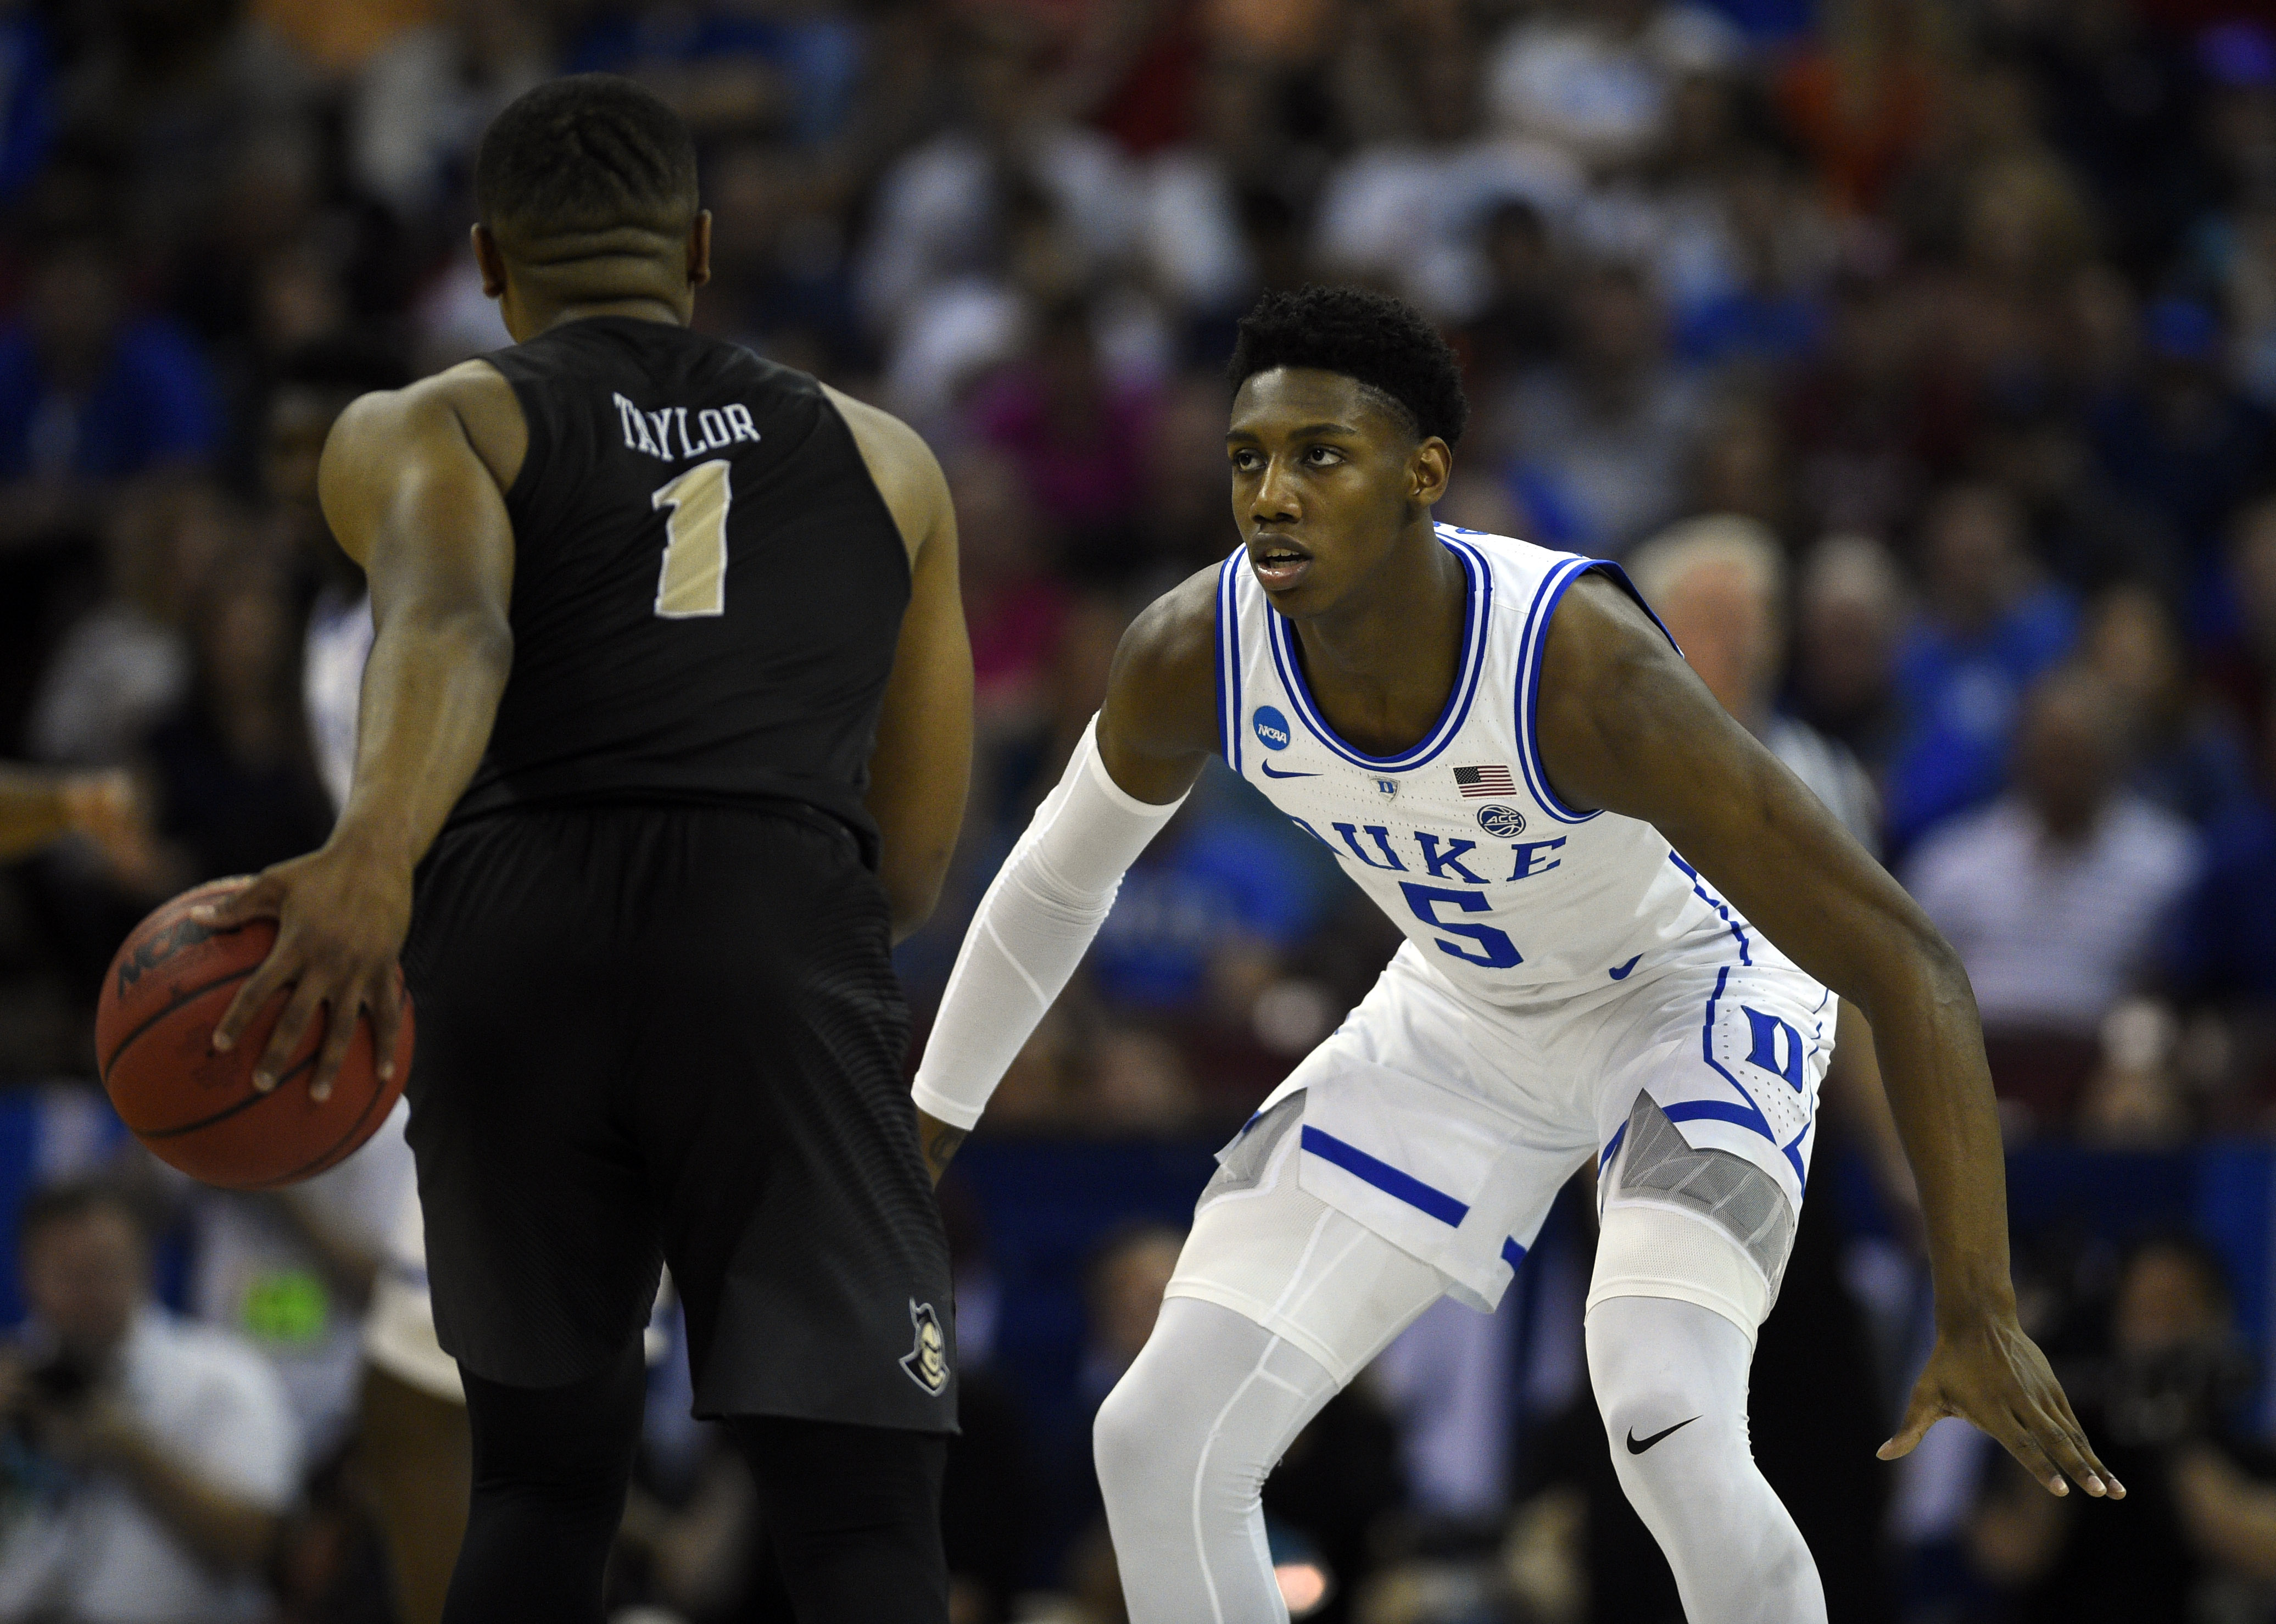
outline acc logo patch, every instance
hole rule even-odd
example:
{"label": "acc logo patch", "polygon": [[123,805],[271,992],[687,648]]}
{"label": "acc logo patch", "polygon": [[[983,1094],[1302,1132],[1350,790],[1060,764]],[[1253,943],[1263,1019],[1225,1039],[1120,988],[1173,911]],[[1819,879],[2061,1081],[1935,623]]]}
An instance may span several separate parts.
{"label": "acc logo patch", "polygon": [[932,1304],[909,1301],[909,1312],[915,1333],[913,1350],[898,1362],[912,1380],[930,1395],[938,1396],[947,1385],[950,1375],[945,1333]]}
{"label": "acc logo patch", "polygon": [[1507,839],[1521,833],[1526,829],[1526,821],[1522,814],[1514,808],[1497,803],[1480,808],[1476,815],[1477,822],[1489,835],[1498,839]]}
{"label": "acc logo patch", "polygon": [[1277,751],[1290,747],[1291,735],[1287,718],[1277,708],[1267,705],[1257,708],[1252,714],[1252,728],[1258,740],[1267,748]]}

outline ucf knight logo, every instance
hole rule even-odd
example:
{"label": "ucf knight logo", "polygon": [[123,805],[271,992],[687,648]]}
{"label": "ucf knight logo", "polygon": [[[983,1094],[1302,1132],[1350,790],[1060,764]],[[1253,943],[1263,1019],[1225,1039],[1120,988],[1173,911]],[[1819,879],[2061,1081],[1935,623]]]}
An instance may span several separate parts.
{"label": "ucf knight logo", "polygon": [[950,1377],[945,1333],[932,1304],[910,1301],[909,1312],[914,1330],[914,1343],[911,1352],[898,1362],[912,1380],[929,1394],[937,1396],[945,1390]]}

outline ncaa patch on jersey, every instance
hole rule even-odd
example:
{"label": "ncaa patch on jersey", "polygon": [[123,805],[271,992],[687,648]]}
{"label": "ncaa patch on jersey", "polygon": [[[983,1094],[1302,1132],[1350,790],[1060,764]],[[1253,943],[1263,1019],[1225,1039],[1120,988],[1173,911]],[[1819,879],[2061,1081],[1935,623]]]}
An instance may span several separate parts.
{"label": "ncaa patch on jersey", "polygon": [[1497,839],[1508,839],[1522,833],[1526,827],[1526,819],[1518,809],[1503,804],[1491,804],[1478,809],[1476,818],[1481,827],[1491,836]]}
{"label": "ncaa patch on jersey", "polygon": [[914,1332],[914,1344],[911,1352],[898,1362],[912,1380],[930,1395],[938,1396],[947,1385],[949,1372],[945,1334],[932,1304],[909,1301],[909,1311]]}
{"label": "ncaa patch on jersey", "polygon": [[1256,738],[1266,748],[1277,751],[1288,748],[1292,741],[1288,720],[1278,708],[1267,705],[1259,707],[1252,713],[1252,726]]}

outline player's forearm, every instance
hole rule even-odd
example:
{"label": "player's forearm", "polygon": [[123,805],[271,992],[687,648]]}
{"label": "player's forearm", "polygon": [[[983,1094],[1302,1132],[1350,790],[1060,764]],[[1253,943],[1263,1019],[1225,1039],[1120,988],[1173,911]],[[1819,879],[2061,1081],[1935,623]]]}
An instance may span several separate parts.
{"label": "player's forearm", "polygon": [[967,1130],[975,1124],[990,1096],[1071,975],[1111,907],[1122,875],[1177,808],[1139,802],[1112,781],[1087,729],[1060,784],[1045,801],[981,902],[952,973],[912,1092],[922,1113],[950,1129]]}
{"label": "player's forearm", "polygon": [[2014,1308],[2006,1210],[2003,1142],[1973,993],[1955,952],[1932,931],[1908,937],[1873,978],[1869,1013],[1889,1104],[1916,1177],[1935,1281],[1938,1317],[1946,1324]]}
{"label": "player's forearm", "polygon": [[512,660],[512,636],[503,617],[481,605],[431,610],[413,603],[383,615],[365,673],[353,789],[329,845],[356,851],[407,871],[425,854],[474,773],[488,742]]}

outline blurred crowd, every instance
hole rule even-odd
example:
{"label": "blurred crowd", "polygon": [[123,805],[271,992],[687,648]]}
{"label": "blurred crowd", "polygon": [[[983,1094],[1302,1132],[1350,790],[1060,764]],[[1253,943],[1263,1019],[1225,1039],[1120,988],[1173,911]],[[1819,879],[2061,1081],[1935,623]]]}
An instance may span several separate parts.
{"label": "blurred crowd", "polygon": [[[90,1087],[89,1006],[111,947],[156,900],[321,842],[350,768],[342,729],[370,625],[315,500],[317,454],[345,402],[507,343],[467,253],[470,148],[491,113],[548,75],[600,68],[641,77],[698,132],[716,254],[698,323],[905,415],[938,448],[957,501],[978,686],[980,756],[966,839],[938,919],[901,953],[921,1030],[976,899],[1097,702],[1120,629],[1151,595],[1228,551],[1221,370],[1235,321],[1260,290],[1331,279],[1395,291],[1435,319],[1462,356],[1474,415],[1441,520],[1625,561],[1714,690],[1912,890],[1969,965],[2013,1142],[2160,1153],[2276,1128],[2276,10],[2221,0],[5,0],[0,31],[0,1167],[20,1259],[0,1307],[26,1326],[0,1383],[0,1620],[383,1620],[393,1615],[357,1484],[355,1328],[406,1172],[398,1155],[280,1196],[193,1191],[125,1155]],[[1757,1405],[1756,1441],[1852,1619],[2004,1620],[2276,1617],[2276,1461],[2257,1443],[2236,1305],[2262,1293],[2189,1233],[2024,1250],[2025,1298],[2136,1493],[2125,1510],[2052,1502],[1944,1431],[1895,1484],[1869,1459],[1922,1332],[1916,1214],[1881,1117],[1832,1103],[1819,1190],[1756,1386],[1858,1411],[1860,1438],[1812,1441]],[[951,1205],[969,1415],[951,1491],[960,1622],[1021,1616],[1110,1624],[1120,1615],[1078,1424],[1145,1338],[1177,1231],[1106,1223],[1067,1267],[1078,1362],[1066,1393],[1039,1394],[990,1357],[1020,1311],[986,1184],[990,1143],[1204,1145],[1235,1124],[1366,989],[1398,938],[1308,841],[1216,772],[1131,875],[1088,966],[1005,1079]],[[1434,1310],[1294,1450],[1267,1497],[1299,1610],[1373,1624],[1672,1619],[1674,1598],[1603,1465],[1575,1349],[1589,1226],[1576,1196],[1496,1319]],[[747,1483],[671,1388],[667,1360],[616,1585],[633,1617],[780,1618]]]}

